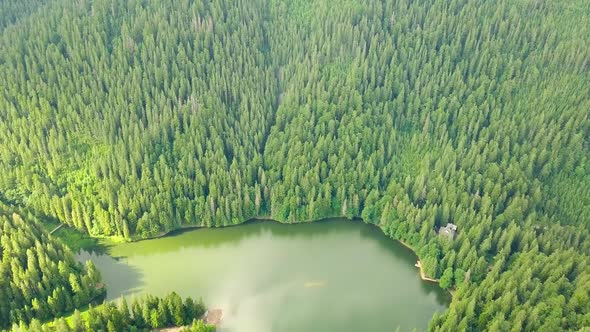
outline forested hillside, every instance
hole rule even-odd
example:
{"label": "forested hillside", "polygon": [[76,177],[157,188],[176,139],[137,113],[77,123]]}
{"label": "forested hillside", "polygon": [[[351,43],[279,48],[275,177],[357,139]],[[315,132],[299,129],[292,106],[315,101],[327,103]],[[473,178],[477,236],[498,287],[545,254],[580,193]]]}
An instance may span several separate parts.
{"label": "forested hillside", "polygon": [[74,260],[74,256],[69,249],[46,234],[37,221],[29,217],[25,218],[0,204],[0,330],[8,328],[13,324],[29,323],[33,318],[41,321],[61,316],[87,304],[94,300],[102,301],[104,291],[100,275],[90,260],[85,267]]}
{"label": "forested hillside", "polygon": [[[186,225],[224,226],[262,215],[284,222],[309,221],[328,216],[359,216],[415,248],[428,275],[441,279],[441,286],[459,288],[448,312],[432,320],[432,330],[558,330],[577,330],[590,324],[590,237],[590,3],[586,1],[502,0],[353,1],[349,0],[128,1],[116,0],[79,1],[59,0],[45,4],[42,11],[34,11],[35,1],[14,12],[29,18],[3,18],[0,51],[0,200],[56,219],[91,235],[117,235],[132,239],[152,236]],[[455,241],[437,236],[436,230],[450,221],[459,227]]]}

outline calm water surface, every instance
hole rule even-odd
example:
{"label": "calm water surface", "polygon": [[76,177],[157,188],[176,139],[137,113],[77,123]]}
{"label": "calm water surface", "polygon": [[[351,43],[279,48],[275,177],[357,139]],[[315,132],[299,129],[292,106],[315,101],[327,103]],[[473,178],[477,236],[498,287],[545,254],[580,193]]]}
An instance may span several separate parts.
{"label": "calm water surface", "polygon": [[450,300],[449,296],[435,284],[421,281],[414,265],[416,258],[409,250],[384,235],[376,228],[362,223],[342,220],[332,220],[309,224],[286,225],[273,222],[253,222],[234,227],[191,230],[168,237],[118,245],[109,248],[109,255],[82,252],[78,255],[81,260],[92,259],[100,270],[108,288],[108,299],[116,299],[122,296],[131,297],[135,294],[148,293],[162,296],[174,290],[182,296],[201,297],[210,308],[221,308],[224,313],[224,321],[219,331],[227,332],[348,331],[402,331],[426,328],[435,311],[444,312]]}

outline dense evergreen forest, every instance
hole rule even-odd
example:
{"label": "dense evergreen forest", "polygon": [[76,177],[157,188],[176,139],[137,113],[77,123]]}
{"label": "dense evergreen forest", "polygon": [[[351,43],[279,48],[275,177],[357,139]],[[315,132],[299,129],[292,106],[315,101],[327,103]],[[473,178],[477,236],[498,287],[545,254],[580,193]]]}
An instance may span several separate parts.
{"label": "dense evergreen forest", "polygon": [[100,274],[93,265],[92,261],[88,261],[86,267],[75,261],[73,255],[69,249],[48,235],[34,218],[22,216],[14,212],[9,208],[0,204],[0,330],[8,328],[13,324],[28,323],[33,319],[42,320],[58,317],[90,303],[94,300],[102,301],[105,291],[101,282]]}
{"label": "dense evergreen forest", "polygon": [[180,332],[215,332],[215,327],[204,323],[200,318],[206,311],[203,303],[194,301],[190,296],[183,301],[177,293],[172,293],[164,298],[160,298],[148,295],[134,300],[129,307],[127,301],[123,298],[118,305],[110,302],[89,309],[82,314],[77,309],[68,320],[61,318],[43,325],[37,320],[33,320],[29,326],[14,327],[13,331],[47,332],[45,331],[74,332],[97,331],[111,332],[128,331],[152,331],[156,329],[168,327],[183,327]]}
{"label": "dense evergreen forest", "polygon": [[[153,236],[186,225],[225,226],[263,215],[284,222],[309,221],[328,216],[357,216],[416,249],[427,274],[441,280],[441,287],[457,289],[449,310],[433,319],[429,328],[436,331],[477,330],[576,331],[590,324],[590,2],[583,0],[424,0],[339,0],[185,0],[181,1],[57,0],[0,3],[0,45],[0,201],[40,216],[54,218],[92,236],[120,236],[131,239]],[[451,221],[459,227],[455,241],[437,235],[437,229]],[[4,224],[37,228],[8,215]],[[25,312],[9,321],[30,318]]]}
{"label": "dense evergreen forest", "polygon": [[0,5],[0,31],[10,25],[14,24],[20,19],[25,17],[35,12],[38,9],[43,7],[41,6],[47,2],[46,0],[4,0]]}

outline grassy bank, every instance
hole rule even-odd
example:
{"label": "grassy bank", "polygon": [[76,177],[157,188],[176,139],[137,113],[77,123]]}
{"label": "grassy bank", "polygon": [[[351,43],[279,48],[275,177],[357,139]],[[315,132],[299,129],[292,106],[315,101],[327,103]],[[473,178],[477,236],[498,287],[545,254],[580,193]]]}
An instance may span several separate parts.
{"label": "grassy bank", "polygon": [[[74,252],[77,252],[82,249],[87,250],[94,249],[111,245],[127,242],[123,237],[115,236],[100,236],[92,237],[89,235],[81,232],[67,225],[65,225],[51,235],[60,240]],[[58,221],[45,220],[42,222],[43,228],[49,233],[61,224]]]}

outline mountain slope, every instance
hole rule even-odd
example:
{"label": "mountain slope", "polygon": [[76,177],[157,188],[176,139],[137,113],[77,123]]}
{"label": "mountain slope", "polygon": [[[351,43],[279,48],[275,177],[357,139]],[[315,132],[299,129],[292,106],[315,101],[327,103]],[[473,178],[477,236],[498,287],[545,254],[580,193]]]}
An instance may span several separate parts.
{"label": "mountain slope", "polygon": [[[333,215],[358,216],[381,227],[385,233],[416,248],[427,274],[445,280],[440,285],[459,289],[449,312],[433,320],[432,328],[446,330],[459,323],[467,329],[504,328],[518,321],[525,330],[536,330],[545,325],[571,331],[587,325],[587,289],[582,285],[587,273],[589,222],[584,203],[590,200],[585,184],[590,172],[590,93],[589,4],[582,0],[569,2],[512,0],[489,2],[469,0],[411,2],[403,1],[318,1],[314,0],[198,1],[181,2],[100,0],[92,2],[53,2],[27,20],[1,32],[0,79],[6,83],[0,101],[0,199],[57,219],[91,235],[118,235],[134,239],[156,235],[186,225],[220,226],[240,223],[254,216],[268,216],[283,222],[307,221]],[[536,298],[505,280],[522,278],[521,264],[535,271],[541,268],[535,261],[546,261],[550,267],[569,254],[580,268],[567,270],[562,281],[542,276],[529,287],[558,287],[561,291],[541,293]],[[583,303],[552,314],[557,320],[536,319],[550,313],[536,306],[543,301],[551,309],[561,308],[562,298]],[[453,242],[437,236],[436,230],[450,222],[458,225],[458,236]],[[510,292],[503,307],[489,306],[489,300]],[[483,296],[481,285],[494,284],[495,294]]]}

